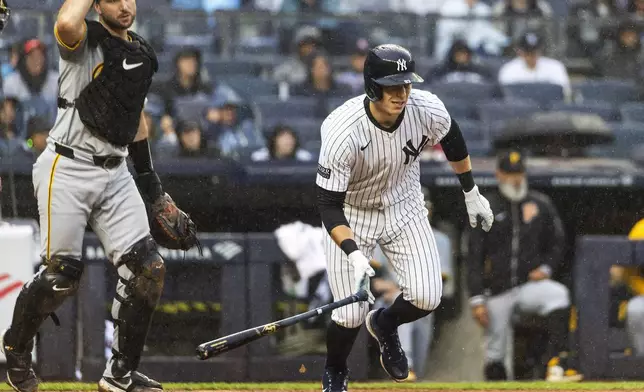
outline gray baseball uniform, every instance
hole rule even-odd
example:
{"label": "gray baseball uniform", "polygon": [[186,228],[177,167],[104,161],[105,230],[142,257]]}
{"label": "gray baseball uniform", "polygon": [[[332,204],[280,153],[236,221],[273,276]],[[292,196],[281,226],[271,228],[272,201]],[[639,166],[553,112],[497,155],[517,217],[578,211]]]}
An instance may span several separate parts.
{"label": "gray baseball uniform", "polygon": [[[101,241],[111,261],[115,263],[137,242],[150,233],[144,204],[124,159],[118,166],[109,169],[95,165],[93,156],[127,156],[127,148],[117,147],[91,134],[82,123],[75,108],[58,109],[56,121],[48,140],[48,147],[39,157],[33,168],[33,181],[40,215],[42,256],[48,258],[57,255],[65,255],[80,259],[85,229],[88,222]],[[59,95],[70,102],[77,98],[81,91],[102,69],[102,51],[99,45],[95,49],[88,45],[86,37],[73,47],[66,46],[56,35],[60,53]],[[73,159],[56,152],[56,143],[73,151]]]}

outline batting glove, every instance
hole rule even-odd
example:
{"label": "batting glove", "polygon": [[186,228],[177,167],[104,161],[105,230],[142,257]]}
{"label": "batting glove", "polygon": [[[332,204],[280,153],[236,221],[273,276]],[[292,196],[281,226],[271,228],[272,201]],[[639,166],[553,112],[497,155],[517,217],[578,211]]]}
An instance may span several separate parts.
{"label": "batting glove", "polygon": [[357,291],[366,290],[369,296],[368,301],[371,305],[376,301],[370,289],[370,277],[374,277],[375,272],[371,266],[368,258],[360,251],[356,250],[349,254],[349,261],[353,267],[354,273],[354,281]]}
{"label": "batting glove", "polygon": [[482,219],[481,225],[484,231],[489,232],[492,226],[494,219],[493,211],[491,210],[489,201],[483,196],[479,192],[478,186],[475,185],[473,189],[468,192],[464,191],[465,197],[465,201],[471,227],[476,228],[479,215]]}

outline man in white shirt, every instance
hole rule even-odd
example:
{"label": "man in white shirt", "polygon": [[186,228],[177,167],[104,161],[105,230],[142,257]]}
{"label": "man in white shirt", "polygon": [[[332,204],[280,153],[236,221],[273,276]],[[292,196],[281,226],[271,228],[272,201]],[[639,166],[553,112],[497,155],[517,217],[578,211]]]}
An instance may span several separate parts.
{"label": "man in white shirt", "polygon": [[536,32],[526,32],[519,40],[517,47],[517,52],[518,56],[514,59],[503,65],[499,72],[498,78],[500,85],[505,85],[519,83],[548,83],[557,84],[562,86],[566,97],[570,96],[571,89],[569,77],[566,69],[563,63],[555,59],[542,56],[542,50],[543,44],[542,39]]}

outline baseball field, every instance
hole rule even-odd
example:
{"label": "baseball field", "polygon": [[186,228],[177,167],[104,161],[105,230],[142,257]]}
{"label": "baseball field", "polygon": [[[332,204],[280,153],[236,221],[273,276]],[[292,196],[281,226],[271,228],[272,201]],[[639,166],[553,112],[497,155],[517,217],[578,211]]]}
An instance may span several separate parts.
{"label": "baseball field", "polygon": [[[398,384],[389,382],[367,383],[356,383],[350,385],[350,392],[370,391],[449,391],[453,392],[468,391],[487,391],[491,392],[502,391],[603,391],[632,390],[644,391],[644,382],[593,382],[571,383],[521,382],[491,383],[416,383]],[[165,390],[171,392],[178,392],[182,391],[199,392],[222,391],[228,392],[243,391],[293,391],[298,392],[321,391],[321,383],[169,383],[164,385]],[[40,392],[57,391],[79,392],[84,391],[97,391],[96,383],[43,383],[40,388]],[[7,391],[11,390],[5,383],[0,386],[0,391]]]}

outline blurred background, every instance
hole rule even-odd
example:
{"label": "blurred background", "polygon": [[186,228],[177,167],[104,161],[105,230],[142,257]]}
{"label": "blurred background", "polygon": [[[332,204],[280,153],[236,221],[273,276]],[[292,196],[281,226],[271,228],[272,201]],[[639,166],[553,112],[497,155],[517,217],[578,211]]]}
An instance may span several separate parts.
{"label": "blurred background", "polygon": [[[314,185],[322,119],[347,99],[363,93],[363,64],[368,48],[385,43],[401,44],[412,52],[425,84],[413,87],[437,93],[462,128],[473,160],[475,180],[484,191],[497,190],[496,155],[512,147],[526,156],[529,187],[548,196],[560,215],[565,233],[564,257],[553,278],[567,287],[571,294],[570,345],[578,371],[588,378],[644,379],[644,361],[628,328],[629,318],[644,317],[634,304],[644,292],[639,284],[644,248],[629,232],[644,215],[644,71],[643,54],[644,0],[137,0],[138,14],[133,29],[153,44],[161,63],[144,110],[152,136],[155,165],[169,194],[197,223],[206,252],[161,250],[168,264],[166,287],[146,347],[142,368],[159,381],[319,380],[324,363],[324,318],[315,319],[207,362],[196,361],[193,349],[202,342],[304,311],[330,301],[321,244],[323,233],[316,208]],[[31,166],[45,146],[47,135],[56,115],[58,53],[52,26],[61,0],[14,0],[10,23],[0,38],[0,218],[0,328],[7,326],[17,291],[38,266],[38,214],[31,181]],[[471,316],[467,280],[469,227],[460,188],[439,146],[429,146],[421,153],[421,178],[442,258],[445,286],[441,308],[408,334],[415,378],[427,380],[463,381],[484,379],[484,333]],[[40,377],[53,380],[96,380],[103,369],[111,337],[110,304],[117,278],[93,233],[88,230],[84,252],[88,264],[80,294],[60,310],[61,328],[47,320],[38,340],[36,360]],[[543,346],[543,323],[536,319],[516,319],[505,363],[515,379],[542,379],[541,352],[530,348]],[[372,342],[363,331],[352,355],[352,379],[384,379]],[[380,276],[379,299],[386,304],[388,290],[386,265]]]}

